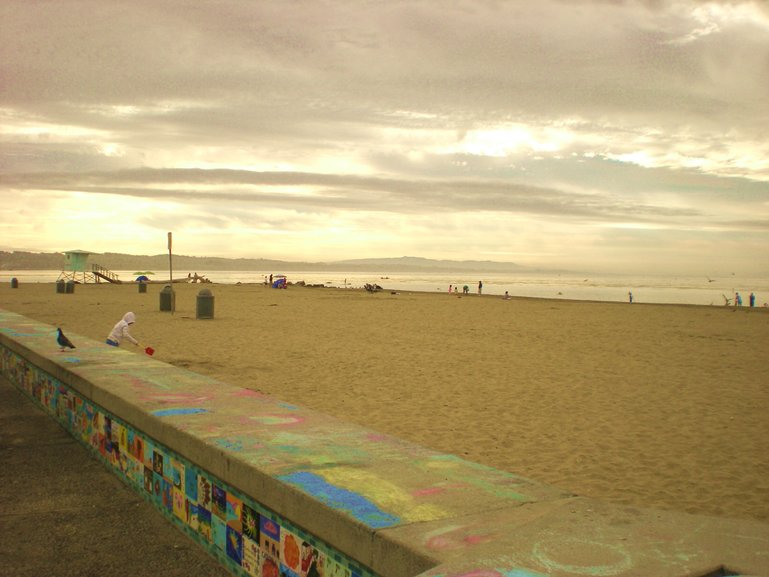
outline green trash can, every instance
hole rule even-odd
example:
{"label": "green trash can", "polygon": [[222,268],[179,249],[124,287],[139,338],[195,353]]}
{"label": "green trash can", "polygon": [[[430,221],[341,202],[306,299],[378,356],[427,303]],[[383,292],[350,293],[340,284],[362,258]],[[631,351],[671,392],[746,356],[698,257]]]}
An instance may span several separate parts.
{"label": "green trash can", "polygon": [[14,277],[14,278],[11,279],[11,288],[16,289],[14,288],[18,288],[18,279]]}
{"label": "green trash can", "polygon": [[210,319],[214,318],[214,297],[209,289],[201,289],[197,296],[196,319]]}
{"label": "green trash can", "polygon": [[62,294],[66,292],[66,287],[64,279],[60,279],[56,281],[56,292]]}
{"label": "green trash can", "polygon": [[138,284],[138,292],[141,293],[147,293],[147,286],[145,282],[141,281]]}
{"label": "green trash can", "polygon": [[70,280],[66,282],[66,288],[65,292],[69,294],[70,294],[74,293],[75,287],[75,282],[72,280]]}
{"label": "green trash can", "polygon": [[172,285],[165,285],[163,289],[160,292],[160,311],[168,311],[173,312],[175,309],[175,294],[171,286]]}

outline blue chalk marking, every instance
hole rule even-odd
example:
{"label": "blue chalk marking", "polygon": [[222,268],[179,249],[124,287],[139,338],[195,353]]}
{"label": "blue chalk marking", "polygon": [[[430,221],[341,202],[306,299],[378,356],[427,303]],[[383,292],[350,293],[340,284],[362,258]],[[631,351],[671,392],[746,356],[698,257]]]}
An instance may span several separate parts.
{"label": "blue chalk marking", "polygon": [[32,333],[28,333],[20,332],[13,328],[9,327],[0,327],[0,331],[11,336],[18,337],[30,337],[41,336],[45,333],[38,333],[40,332]]}
{"label": "blue chalk marking", "polygon": [[65,362],[72,363],[79,363],[81,360],[79,358],[75,357],[66,357],[63,359]]}
{"label": "blue chalk marking", "polygon": [[279,401],[278,406],[285,409],[295,411],[295,410],[299,410],[299,407],[295,405],[284,402],[280,402]]}
{"label": "blue chalk marking", "polygon": [[360,494],[332,485],[316,474],[305,472],[298,472],[277,477],[279,479],[296,486],[331,507],[347,512],[355,518],[372,528],[384,528],[396,525],[401,521],[398,517],[383,511],[370,501]]}
{"label": "blue chalk marking", "polygon": [[171,409],[164,409],[151,412],[153,415],[161,417],[169,416],[184,415],[197,414],[210,412],[206,409],[200,408],[173,408]]}
{"label": "blue chalk marking", "polygon": [[234,451],[238,452],[243,450],[243,443],[241,440],[237,439],[218,438],[213,440],[218,446],[222,447],[227,450]]}

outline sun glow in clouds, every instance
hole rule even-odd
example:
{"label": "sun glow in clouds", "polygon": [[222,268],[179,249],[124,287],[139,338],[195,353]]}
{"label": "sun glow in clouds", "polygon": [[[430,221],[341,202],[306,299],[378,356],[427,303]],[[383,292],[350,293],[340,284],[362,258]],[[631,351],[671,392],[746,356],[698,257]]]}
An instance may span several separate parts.
{"label": "sun glow in clouds", "polygon": [[503,157],[509,156],[519,153],[554,153],[560,151],[575,140],[575,135],[570,131],[559,128],[546,127],[538,128],[516,124],[511,124],[494,128],[480,129],[468,131],[457,145],[450,148],[445,152],[467,154],[480,156]]}

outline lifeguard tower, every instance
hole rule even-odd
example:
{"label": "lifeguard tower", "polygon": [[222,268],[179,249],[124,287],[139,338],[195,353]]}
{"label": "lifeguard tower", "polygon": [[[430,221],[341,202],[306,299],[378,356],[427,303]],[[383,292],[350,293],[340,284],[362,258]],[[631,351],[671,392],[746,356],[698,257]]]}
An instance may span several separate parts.
{"label": "lifeguard tower", "polygon": [[117,284],[123,284],[117,274],[97,264],[92,264],[89,271],[88,262],[88,258],[92,253],[80,250],[65,251],[65,260],[62,271],[57,280],[67,281],[71,280],[76,283],[80,283],[84,284],[89,282],[98,283],[104,281]]}
{"label": "lifeguard tower", "polygon": [[80,250],[74,250],[64,252],[65,258],[62,271],[57,280],[69,281],[70,280],[77,283],[97,282],[97,279],[93,273],[86,270],[88,258],[91,253]]}

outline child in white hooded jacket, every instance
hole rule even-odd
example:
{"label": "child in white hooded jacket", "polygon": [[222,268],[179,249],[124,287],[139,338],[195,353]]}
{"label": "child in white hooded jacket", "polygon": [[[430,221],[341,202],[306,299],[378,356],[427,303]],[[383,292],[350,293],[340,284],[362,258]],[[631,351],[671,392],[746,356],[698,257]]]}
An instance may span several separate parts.
{"label": "child in white hooded jacket", "polygon": [[127,312],[119,322],[115,324],[108,337],[107,338],[106,343],[111,346],[119,347],[124,338],[138,347],[140,343],[129,333],[129,328],[135,321],[135,314],[132,312]]}

